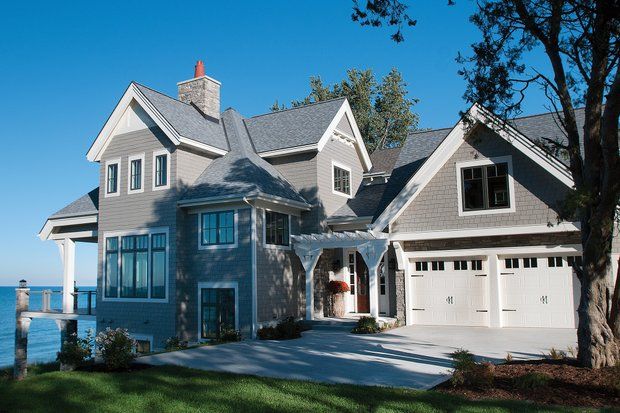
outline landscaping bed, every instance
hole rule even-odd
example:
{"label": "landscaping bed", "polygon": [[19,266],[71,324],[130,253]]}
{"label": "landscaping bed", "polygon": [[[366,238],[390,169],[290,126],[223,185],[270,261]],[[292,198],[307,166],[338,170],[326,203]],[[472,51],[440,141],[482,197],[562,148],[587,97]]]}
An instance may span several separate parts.
{"label": "landscaping bed", "polygon": [[[493,367],[493,383],[489,386],[454,385],[449,381],[441,384],[434,389],[444,393],[465,397],[471,400],[493,399],[510,400],[527,400],[546,405],[555,405],[603,408],[608,407],[620,408],[620,367],[611,367],[600,369],[590,369],[578,367],[573,359],[555,360],[515,361]],[[541,380],[531,380],[528,386],[524,386],[518,378],[525,376],[534,377],[547,376]]]}

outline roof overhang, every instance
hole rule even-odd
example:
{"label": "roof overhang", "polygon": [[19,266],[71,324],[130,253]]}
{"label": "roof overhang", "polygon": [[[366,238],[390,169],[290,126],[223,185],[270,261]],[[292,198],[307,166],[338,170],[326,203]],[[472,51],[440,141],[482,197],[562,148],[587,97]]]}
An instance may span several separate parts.
{"label": "roof overhang", "polygon": [[237,194],[215,197],[209,197],[185,200],[178,201],[179,207],[186,208],[207,205],[227,204],[228,203],[251,201],[261,201],[273,204],[281,205],[301,210],[307,211],[311,209],[311,205],[307,203],[287,199],[282,197],[261,193],[254,193],[245,195]]}
{"label": "roof overhang", "polygon": [[[89,214],[52,218],[48,218],[37,236],[43,241],[66,238],[76,239],[97,237],[98,213],[93,214]],[[86,228],[76,232],[67,232],[60,234],[56,234],[55,231],[64,227],[72,227],[75,226],[86,226],[92,228]]]}
{"label": "roof overhang", "polygon": [[346,232],[338,232],[314,234],[290,235],[296,250],[303,250],[340,248],[359,247],[360,245],[372,243],[387,248],[389,241],[387,234],[375,234],[368,231],[362,231]]}
{"label": "roof overhang", "polygon": [[89,161],[99,162],[106,148],[113,137],[113,132],[132,101],[137,102],[140,106],[165,134],[175,146],[183,145],[188,146],[201,151],[220,156],[226,154],[226,150],[220,149],[181,135],[175,129],[155,107],[138,88],[134,82],[131,82],[104,125],[88,151],[86,156]]}
{"label": "roof overhang", "polygon": [[532,140],[479,104],[474,104],[452,129],[440,144],[413,175],[399,193],[379,216],[371,226],[371,231],[377,233],[381,232],[396,220],[458,149],[464,141],[468,133],[477,123],[485,125],[498,135],[550,173],[566,186],[572,188],[574,184],[570,171],[559,159],[549,154],[536,144]]}

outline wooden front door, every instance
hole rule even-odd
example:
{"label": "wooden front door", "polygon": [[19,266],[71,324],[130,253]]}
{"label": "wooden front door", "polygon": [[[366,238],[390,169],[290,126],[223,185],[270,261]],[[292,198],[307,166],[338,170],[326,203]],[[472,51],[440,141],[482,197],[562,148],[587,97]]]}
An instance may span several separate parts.
{"label": "wooden front door", "polygon": [[369,300],[369,282],[368,269],[362,257],[359,252],[356,252],[356,278],[357,289],[356,293],[357,305],[357,313],[367,313],[370,311]]}

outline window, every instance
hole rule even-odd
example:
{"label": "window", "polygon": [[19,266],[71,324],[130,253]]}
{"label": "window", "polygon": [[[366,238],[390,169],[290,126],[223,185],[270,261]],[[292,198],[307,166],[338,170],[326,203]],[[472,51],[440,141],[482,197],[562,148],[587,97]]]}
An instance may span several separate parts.
{"label": "window", "polygon": [[271,211],[265,211],[265,244],[270,245],[289,246],[289,215]]}
{"label": "window", "polygon": [[578,267],[582,267],[582,256],[568,256],[567,259],[567,265],[571,267],[577,266]]}
{"label": "window", "polygon": [[167,233],[156,232],[151,234],[109,236],[105,238],[104,287],[104,297],[116,299],[166,299],[167,257]]}
{"label": "window", "polygon": [[445,268],[444,261],[432,261],[432,265],[431,267],[433,271],[444,271]]}
{"label": "window", "polygon": [[135,352],[139,354],[147,354],[151,352],[151,344],[150,340],[136,339],[135,342],[136,343]]}
{"label": "window", "polygon": [[529,258],[523,258],[523,267],[526,268],[537,268],[538,266],[536,257],[531,257]]}
{"label": "window", "polygon": [[552,268],[555,267],[563,267],[563,261],[562,257],[558,257],[560,256],[556,257],[548,257],[548,267]]}
{"label": "window", "polygon": [[333,189],[335,193],[339,193],[351,196],[350,177],[351,171],[342,166],[338,166],[334,164],[333,167]]}
{"label": "window", "polygon": [[386,269],[384,263],[381,263],[379,267],[379,271],[380,291],[380,295],[385,295],[386,293]]}
{"label": "window", "polygon": [[166,261],[166,234],[153,234],[151,238],[151,298],[165,298]]}
{"label": "window", "polygon": [[511,156],[457,164],[457,176],[460,181],[458,188],[459,203],[459,215],[469,215],[514,212],[514,200]]}
{"label": "window", "polygon": [[415,263],[416,271],[428,271],[428,262],[425,262],[419,261]]}
{"label": "window", "polygon": [[201,221],[200,242],[202,246],[229,245],[235,245],[235,212],[231,210],[224,211],[210,212],[201,214]]}
{"label": "window", "polygon": [[468,269],[468,265],[466,260],[456,260],[458,261],[454,261],[454,270],[466,270]]}
{"label": "window", "polygon": [[519,268],[519,259],[517,258],[506,258],[505,261],[505,268],[508,269]]}
{"label": "window", "polygon": [[159,151],[153,152],[153,190],[157,190],[169,188],[169,161],[170,157],[168,152],[165,150],[161,150]]}
{"label": "window", "polygon": [[349,253],[348,256],[348,264],[350,279],[350,293],[351,295],[355,295],[356,273],[356,261],[355,254],[353,253]]}
{"label": "window", "polygon": [[144,191],[143,178],[144,154],[139,155],[131,156],[128,159],[129,166],[128,177],[128,193],[139,193]]}
{"label": "window", "polygon": [[147,274],[148,262],[148,235],[141,235],[137,236],[121,236],[121,297],[128,298],[148,298],[148,278]]}
{"label": "window", "polygon": [[118,192],[118,163],[113,163],[108,165],[107,164],[106,194],[114,194]]}
{"label": "window", "polygon": [[222,331],[232,329],[236,329],[235,314],[235,288],[201,288],[201,338],[219,338]]}
{"label": "window", "polygon": [[482,271],[482,260],[472,260],[471,263],[471,269],[475,271]]}

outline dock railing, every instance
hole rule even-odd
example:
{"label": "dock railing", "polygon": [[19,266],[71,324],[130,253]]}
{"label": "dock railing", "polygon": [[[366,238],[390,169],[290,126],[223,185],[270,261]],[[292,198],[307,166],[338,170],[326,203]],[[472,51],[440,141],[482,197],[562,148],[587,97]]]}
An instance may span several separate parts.
{"label": "dock railing", "polygon": [[[73,299],[73,313],[84,315],[95,315],[96,290],[86,290],[82,291],[78,290],[72,293]],[[41,294],[41,309],[33,308],[32,301],[29,310],[29,311],[50,313],[62,313],[62,300],[61,298],[59,308],[55,307],[53,298],[57,296],[62,298],[62,290],[57,290],[48,289],[44,290],[29,290],[30,295]],[[86,297],[85,307],[80,307],[83,301],[80,297]]]}

